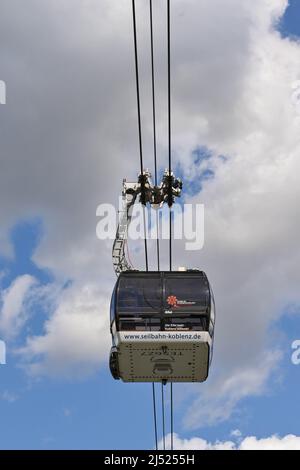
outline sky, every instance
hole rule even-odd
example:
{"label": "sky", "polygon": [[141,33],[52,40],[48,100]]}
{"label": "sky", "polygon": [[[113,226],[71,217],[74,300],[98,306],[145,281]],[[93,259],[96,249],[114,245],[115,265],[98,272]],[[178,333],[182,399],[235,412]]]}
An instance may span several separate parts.
{"label": "sky", "polygon": [[[151,384],[127,384],[113,380],[108,369],[109,337],[109,302],[115,279],[110,256],[112,242],[96,239],[96,210],[99,203],[117,204],[123,177],[135,178],[139,167],[131,8],[130,0],[27,0],[2,0],[0,22],[0,80],[6,81],[6,104],[0,104],[0,220],[0,337],[7,345],[6,365],[0,365],[0,449],[152,449],[154,445]],[[217,317],[214,356],[209,378],[204,384],[177,384],[174,388],[174,442],[177,449],[300,448],[298,384],[300,368],[292,363],[292,343],[299,338],[299,234],[300,70],[300,5],[298,0],[173,0],[172,7],[172,125],[174,167],[185,183],[184,202],[205,204],[205,246],[200,252],[186,252],[182,241],[174,241],[174,265],[199,266],[206,271],[213,286],[217,305]],[[160,173],[167,164],[166,14],[165,1],[154,3],[158,153]],[[148,1],[137,2],[144,156],[146,167],[153,168]],[[129,246],[135,263],[142,266],[142,243]],[[155,267],[154,246],[150,246],[150,266]],[[167,252],[163,249],[162,264],[167,267]],[[170,392],[166,386],[167,406]]]}

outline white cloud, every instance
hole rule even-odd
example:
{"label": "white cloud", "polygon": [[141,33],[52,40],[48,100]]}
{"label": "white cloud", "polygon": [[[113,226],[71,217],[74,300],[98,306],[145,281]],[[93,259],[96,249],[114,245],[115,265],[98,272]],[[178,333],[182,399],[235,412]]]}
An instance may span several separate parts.
{"label": "white cloud", "polygon": [[[235,446],[235,443],[231,441],[225,441],[221,442],[217,441],[215,443],[211,443],[201,438],[197,437],[193,437],[189,439],[181,439],[177,434],[173,434],[173,446],[174,450],[234,450]],[[166,443],[166,447],[169,448],[171,441],[171,436],[170,434],[165,437]],[[159,448],[163,448],[163,442],[161,441],[158,445]]]}
{"label": "white cloud", "polygon": [[232,430],[230,434],[230,436],[238,438],[242,436],[242,434],[240,430],[236,429],[234,430]]}
{"label": "white cloud", "polygon": [[103,360],[109,353],[109,322],[107,313],[109,308],[107,299],[94,287],[73,285],[62,293],[58,307],[46,322],[44,327],[45,331],[44,335],[28,337],[26,345],[18,351],[27,373],[33,376],[43,375],[80,378],[88,375],[99,368]]}
{"label": "white cloud", "polygon": [[[177,434],[173,434],[173,444],[175,450],[300,450],[300,436],[291,435],[287,435],[283,437],[280,437],[276,435],[266,438],[259,438],[252,436],[243,438],[239,443],[231,441],[218,441],[211,443],[199,437],[195,437],[188,439],[181,439]],[[170,434],[166,438],[166,442],[170,443]],[[162,448],[162,442],[160,442],[158,447]]]}
{"label": "white cloud", "polygon": [[282,438],[275,435],[268,438],[263,439],[259,439],[253,436],[244,438],[239,447],[242,450],[300,450],[300,436],[291,435],[287,435]]}
{"label": "white cloud", "polygon": [[36,283],[36,279],[29,275],[23,275],[16,278],[8,288],[1,293],[1,304],[2,304],[0,312],[0,330],[4,338],[10,338],[16,336],[26,321],[28,316],[25,313],[24,304],[27,295]]}
{"label": "white cloud", "polygon": [[230,417],[238,402],[242,399],[252,395],[259,395],[266,391],[266,385],[270,376],[277,368],[280,356],[279,352],[268,353],[265,357],[260,358],[260,363],[250,367],[250,363],[245,369],[240,368],[232,369],[228,375],[219,374],[215,379],[208,383],[197,387],[198,397],[194,399],[191,405],[187,405],[187,410],[184,423],[187,428],[195,428],[199,427],[199,423],[205,423],[205,425],[212,425],[224,421]]}

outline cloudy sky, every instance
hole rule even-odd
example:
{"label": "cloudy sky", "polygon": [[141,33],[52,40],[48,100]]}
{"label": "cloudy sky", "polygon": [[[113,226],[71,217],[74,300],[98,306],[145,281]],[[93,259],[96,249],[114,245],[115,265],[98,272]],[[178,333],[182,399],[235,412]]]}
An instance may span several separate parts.
{"label": "cloudy sky", "polygon": [[[131,0],[2,0],[0,20],[0,78],[7,86],[6,105],[0,104],[0,337],[7,345],[7,365],[0,365],[0,448],[153,448],[154,442],[151,403],[151,386],[116,383],[109,374],[107,360],[110,346],[108,312],[110,297],[115,280],[111,260],[111,242],[96,239],[96,210],[99,203],[117,203],[123,177],[135,178],[139,165],[131,7]],[[173,152],[174,166],[185,182],[185,202],[205,203],[205,247],[199,252],[187,252],[178,240],[174,245],[174,265],[198,266],[207,272],[214,288],[218,312],[213,366],[206,384],[175,386],[175,445],[179,448],[300,448],[298,385],[300,368],[291,363],[293,341],[300,339],[299,317],[300,141],[300,6],[298,0],[172,0],[172,60]],[[161,170],[167,165],[166,1],[156,0],[154,6],[159,165]],[[153,170],[148,0],[137,0],[144,154],[146,166]],[[137,242],[130,247],[136,263],[141,263],[141,247]],[[155,268],[154,251],[150,251],[150,265]]]}

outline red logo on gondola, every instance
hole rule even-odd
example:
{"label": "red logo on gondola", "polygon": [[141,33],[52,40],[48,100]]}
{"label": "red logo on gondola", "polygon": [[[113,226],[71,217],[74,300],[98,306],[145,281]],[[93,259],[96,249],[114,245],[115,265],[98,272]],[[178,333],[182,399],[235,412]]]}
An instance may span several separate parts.
{"label": "red logo on gondola", "polygon": [[174,308],[177,308],[178,306],[177,304],[178,300],[177,302],[177,297],[173,295],[169,296],[168,295],[167,301],[168,305]]}

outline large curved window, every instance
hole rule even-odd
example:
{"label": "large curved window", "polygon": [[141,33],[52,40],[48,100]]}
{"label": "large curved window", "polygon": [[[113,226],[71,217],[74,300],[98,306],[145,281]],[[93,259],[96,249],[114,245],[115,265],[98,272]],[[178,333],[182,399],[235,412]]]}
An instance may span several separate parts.
{"label": "large curved window", "polygon": [[166,310],[170,310],[174,313],[178,313],[182,314],[187,313],[198,313],[202,312],[203,314],[208,313],[209,303],[209,285],[206,277],[183,275],[179,276],[169,277],[165,277],[165,295],[164,304]]}
{"label": "large curved window", "polygon": [[152,277],[148,276],[124,277],[120,279],[118,291],[118,298],[117,302],[118,306],[118,314],[121,315],[125,314],[134,315],[160,313],[161,307],[161,276]]}
{"label": "large curved window", "polygon": [[[113,295],[112,305],[115,306],[116,311],[117,331],[136,331],[185,330],[208,331],[210,316],[210,288],[206,275],[201,272],[194,273],[164,272],[129,272],[120,275],[117,285],[117,290]],[[115,313],[113,308],[110,315],[112,320]]]}

